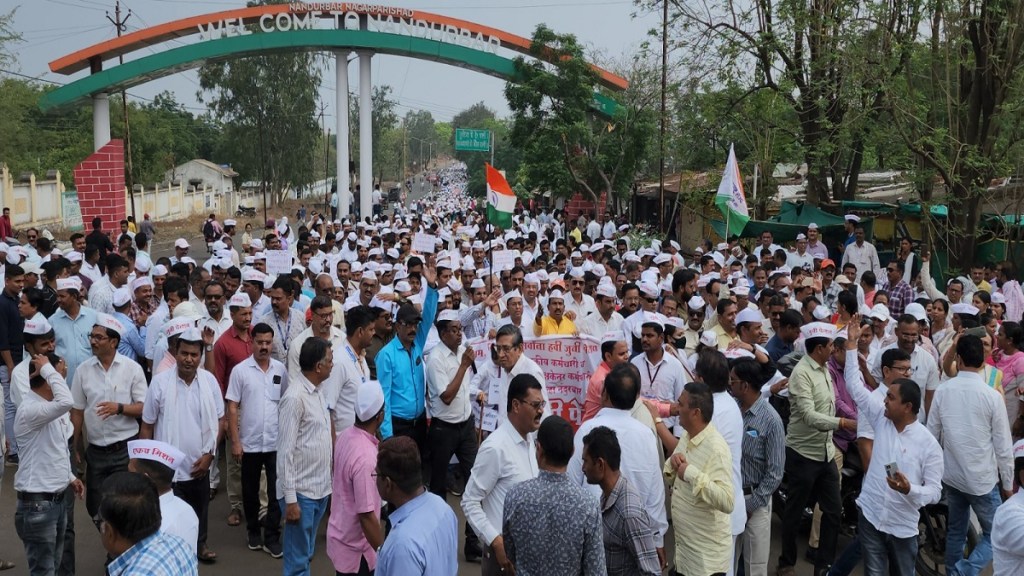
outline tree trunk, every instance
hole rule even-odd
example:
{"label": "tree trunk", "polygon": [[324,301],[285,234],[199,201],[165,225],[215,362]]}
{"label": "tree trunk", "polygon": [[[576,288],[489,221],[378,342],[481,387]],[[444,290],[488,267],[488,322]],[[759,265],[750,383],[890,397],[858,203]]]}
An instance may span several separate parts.
{"label": "tree trunk", "polygon": [[855,197],[858,185],[859,175],[862,168],[864,156],[864,147],[865,147],[863,135],[858,136],[852,148],[850,163],[847,172],[847,179],[845,187],[841,196],[842,200],[855,200]]}

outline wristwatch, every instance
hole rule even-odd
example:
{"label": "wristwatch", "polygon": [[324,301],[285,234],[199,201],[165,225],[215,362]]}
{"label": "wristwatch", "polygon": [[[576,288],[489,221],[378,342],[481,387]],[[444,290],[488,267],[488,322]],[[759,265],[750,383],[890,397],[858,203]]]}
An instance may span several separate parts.
{"label": "wristwatch", "polygon": [[122,403],[118,403],[117,415],[123,415],[124,410],[124,406]]}
{"label": "wristwatch", "polygon": [[205,349],[207,352],[211,352],[213,349],[213,345],[207,345],[206,344]]}
{"label": "wristwatch", "polygon": [[658,424],[662,424],[663,422],[663,418],[659,417],[658,417],[654,419],[654,423],[657,425]]}

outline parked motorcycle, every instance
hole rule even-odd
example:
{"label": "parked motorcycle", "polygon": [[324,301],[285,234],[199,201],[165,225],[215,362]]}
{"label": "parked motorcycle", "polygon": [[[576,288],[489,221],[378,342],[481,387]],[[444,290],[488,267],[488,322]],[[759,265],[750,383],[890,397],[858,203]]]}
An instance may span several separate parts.
{"label": "parked motorcycle", "polygon": [[255,217],[257,212],[255,207],[250,207],[242,205],[239,205],[235,213],[236,216],[243,217]]}

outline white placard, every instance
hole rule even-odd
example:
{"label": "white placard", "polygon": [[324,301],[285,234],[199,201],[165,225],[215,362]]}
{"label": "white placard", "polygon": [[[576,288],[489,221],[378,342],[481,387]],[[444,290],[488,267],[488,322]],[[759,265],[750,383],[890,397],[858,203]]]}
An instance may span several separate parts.
{"label": "white placard", "polygon": [[511,270],[514,266],[514,251],[509,250],[492,251],[491,267],[493,271],[498,272],[506,269]]}
{"label": "white placard", "polygon": [[412,250],[423,254],[430,253],[434,253],[436,248],[436,236],[424,233],[415,233],[412,244]]}
{"label": "white placard", "polygon": [[290,274],[292,269],[292,257],[289,251],[285,250],[265,250],[266,260],[266,265],[267,273],[273,275]]}

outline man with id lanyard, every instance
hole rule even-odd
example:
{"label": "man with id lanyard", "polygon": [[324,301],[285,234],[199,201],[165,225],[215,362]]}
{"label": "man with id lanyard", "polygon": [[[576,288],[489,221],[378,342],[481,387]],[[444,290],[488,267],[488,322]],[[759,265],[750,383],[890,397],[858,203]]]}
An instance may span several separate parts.
{"label": "man with id lanyard", "polygon": [[323,391],[332,407],[336,438],[354,424],[356,404],[360,385],[371,380],[369,367],[366,358],[366,351],[376,334],[375,328],[379,310],[366,306],[359,305],[349,309],[346,315],[345,326],[347,336],[337,347],[335,367],[340,373],[340,378],[325,382]]}
{"label": "man with id lanyard", "polygon": [[345,428],[352,425],[354,418],[354,408],[355,388],[351,389],[346,403],[339,395],[338,382],[344,383],[344,371],[342,364],[348,356],[343,349],[346,344],[345,334],[338,328],[333,325],[334,317],[333,301],[325,296],[316,296],[310,303],[311,322],[309,327],[292,340],[288,348],[287,359],[287,368],[290,383],[297,381],[300,374],[299,357],[302,345],[311,338],[320,338],[330,343],[334,362],[331,377],[324,382],[319,392],[326,399],[328,408],[332,413],[332,418],[335,426],[334,435],[339,434]]}
{"label": "man with id lanyard", "polygon": [[265,323],[258,323],[252,330],[253,354],[232,369],[226,393],[230,458],[241,462],[241,492],[247,528],[247,545],[250,550],[263,550],[275,558],[281,558],[280,528],[281,514],[278,502],[275,498],[268,499],[266,520],[259,519],[261,474],[265,472],[268,486],[276,486],[278,423],[278,407],[282,389],[286,388],[288,376],[283,364],[271,357],[273,329]]}

